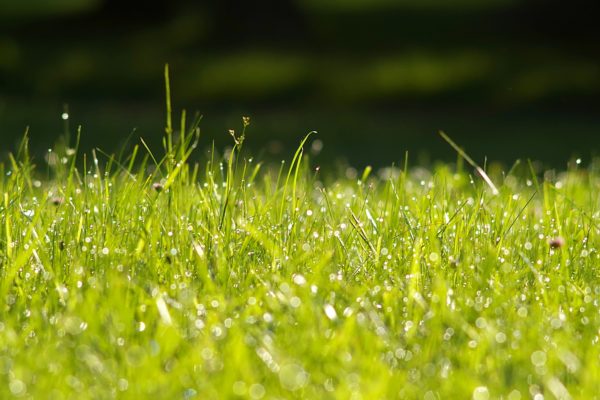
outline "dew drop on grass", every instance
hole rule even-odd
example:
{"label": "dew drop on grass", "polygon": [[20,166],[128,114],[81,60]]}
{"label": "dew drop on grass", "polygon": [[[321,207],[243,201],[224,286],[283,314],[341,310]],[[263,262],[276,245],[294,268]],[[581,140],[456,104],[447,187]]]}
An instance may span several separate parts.
{"label": "dew drop on grass", "polygon": [[296,285],[301,286],[305,285],[306,284],[306,280],[304,276],[300,274],[297,274],[293,276],[293,281]]}
{"label": "dew drop on grass", "polygon": [[337,319],[337,313],[335,309],[332,305],[328,304],[327,303],[324,307],[324,310],[327,317],[332,321]]}
{"label": "dew drop on grass", "polygon": [[482,317],[478,317],[476,321],[476,326],[481,329],[485,329],[487,325],[487,324],[486,320]]}
{"label": "dew drop on grass", "polygon": [[253,399],[260,399],[264,396],[266,392],[264,387],[260,384],[256,383],[256,384],[251,385],[249,391],[250,397]]}
{"label": "dew drop on grass", "polygon": [[223,328],[219,325],[215,325],[211,330],[211,332],[214,338],[217,339],[217,340],[222,338],[224,334]]}
{"label": "dew drop on grass", "polygon": [[507,399],[510,400],[521,400],[522,396],[520,392],[519,391],[515,389],[516,390],[511,391],[508,396]]}
{"label": "dew drop on grass", "polygon": [[472,400],[487,400],[490,398],[490,394],[488,388],[485,386],[479,386],[474,389],[472,398],[474,399]]}
{"label": "dew drop on grass", "polygon": [[263,315],[263,319],[266,323],[270,323],[273,322],[273,318],[272,314],[268,313],[264,313]]}
{"label": "dew drop on grass", "polygon": [[11,393],[15,396],[20,396],[24,395],[26,391],[26,387],[25,383],[20,380],[16,379],[14,379],[10,381],[9,385],[9,389]]}
{"label": "dew drop on grass", "polygon": [[34,215],[35,214],[33,210],[23,210],[22,213],[25,217],[32,218]]}
{"label": "dew drop on grass", "polygon": [[539,350],[532,353],[530,358],[532,363],[534,366],[539,367],[544,366],[547,360],[547,356],[545,352],[543,351],[539,351]]}
{"label": "dew drop on grass", "polygon": [[191,388],[188,388],[184,390],[183,394],[183,398],[186,400],[191,399],[196,397],[198,393],[195,389]]}
{"label": "dew drop on grass", "polygon": [[63,323],[63,327],[66,332],[74,336],[79,334],[87,328],[87,324],[79,318],[75,316],[69,316],[64,319]]}
{"label": "dew drop on grass", "polygon": [[307,372],[299,365],[294,363],[291,363],[282,365],[279,371],[279,378],[281,386],[285,389],[291,391],[295,391],[300,389],[304,387],[308,382],[309,376]]}
{"label": "dew drop on grass", "polygon": [[500,344],[505,343],[507,338],[505,333],[503,332],[498,332],[495,336],[495,338],[496,342]]}
{"label": "dew drop on grass", "polygon": [[299,297],[295,296],[290,299],[290,304],[293,308],[297,308],[300,307],[301,303],[301,299]]}
{"label": "dew drop on grass", "polygon": [[210,348],[206,347],[202,349],[200,353],[202,358],[206,361],[213,359],[214,355],[214,351]]}
{"label": "dew drop on grass", "polygon": [[127,380],[123,378],[122,378],[118,380],[118,389],[121,391],[126,391],[128,388],[129,384]]}

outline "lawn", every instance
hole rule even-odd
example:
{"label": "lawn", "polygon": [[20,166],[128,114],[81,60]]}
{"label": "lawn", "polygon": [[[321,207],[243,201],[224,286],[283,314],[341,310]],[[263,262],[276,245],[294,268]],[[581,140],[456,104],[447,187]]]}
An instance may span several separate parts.
{"label": "lawn", "polygon": [[599,269],[600,211],[600,162],[572,162],[566,170],[536,173],[526,161],[510,169],[490,168],[482,174],[457,155],[457,162],[424,168],[400,166],[378,170],[335,167],[316,168],[304,151],[318,136],[310,134],[282,165],[263,164],[247,155],[242,148],[248,118],[237,133],[232,131],[232,147],[223,157],[215,150],[198,162],[190,161],[199,139],[196,124],[180,130],[187,133],[182,139],[168,121],[162,154],[150,151],[141,142],[124,154],[113,156],[97,151],[85,155],[60,143],[44,159],[29,159],[27,140],[0,168],[0,383],[0,397],[71,399],[222,399],[328,398],[337,399],[539,399],[597,398],[600,388],[600,278]]}

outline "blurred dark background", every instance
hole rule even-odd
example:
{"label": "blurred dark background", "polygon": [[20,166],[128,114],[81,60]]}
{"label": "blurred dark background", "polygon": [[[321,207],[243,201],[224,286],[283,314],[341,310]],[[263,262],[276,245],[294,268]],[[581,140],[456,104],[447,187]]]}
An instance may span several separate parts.
{"label": "blurred dark background", "polygon": [[156,147],[164,130],[163,64],[170,63],[174,108],[178,113],[182,108],[205,115],[201,125],[206,146],[214,140],[219,147],[229,143],[228,128],[240,129],[242,115],[252,116],[247,145],[265,151],[265,156],[287,157],[307,131],[316,130],[323,147],[321,162],[341,157],[358,166],[365,164],[385,165],[402,160],[407,149],[413,161],[456,158],[454,152],[436,134],[442,128],[480,162],[485,158],[511,163],[518,158],[532,158],[559,167],[575,155],[589,159],[599,147],[600,121],[600,35],[598,2],[543,0],[266,0],[257,2],[234,0],[189,1],[49,0],[0,0],[0,134],[3,152],[12,150],[28,125],[34,150],[43,151],[64,131],[63,106],[68,103],[70,129],[82,124],[82,148],[98,147],[115,152],[135,128],[131,141],[137,144],[140,136]]}

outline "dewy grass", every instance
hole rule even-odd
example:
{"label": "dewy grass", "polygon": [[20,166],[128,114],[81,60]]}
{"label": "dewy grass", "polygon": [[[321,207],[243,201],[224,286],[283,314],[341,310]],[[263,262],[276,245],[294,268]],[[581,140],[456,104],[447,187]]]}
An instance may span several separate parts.
{"label": "dewy grass", "polygon": [[2,166],[0,218],[0,398],[199,398],[302,398],[377,399],[410,398],[595,398],[600,380],[599,316],[599,164],[551,174],[535,184],[525,173],[495,174],[499,195],[468,172],[445,164],[432,169],[387,169],[381,178],[365,172],[360,180],[342,177],[320,178],[300,149],[287,172],[263,167],[234,150],[228,158],[194,166],[186,162],[197,138],[191,133],[150,169],[136,148],[125,160],[96,155],[78,160],[72,151],[57,149],[51,153],[49,178],[44,168],[35,168],[28,156],[26,139],[16,156]]}
{"label": "dewy grass", "polygon": [[87,156],[60,146],[48,154],[48,168],[35,167],[28,154],[27,140],[0,170],[0,397],[59,399],[194,399],[276,398],[389,399],[401,398],[448,399],[598,398],[600,377],[600,252],[600,163],[592,162],[585,170],[575,164],[563,173],[549,172],[541,179],[517,167],[506,174],[489,170],[498,193],[460,166],[440,165],[428,171],[422,168],[385,169],[378,175],[367,168],[359,179],[337,176],[332,172],[316,172],[300,147],[288,167],[265,167],[240,153],[240,141],[225,159],[213,156],[203,165],[188,162],[198,140],[197,120],[186,130],[183,117],[179,143],[172,126],[168,129],[163,158],[135,146],[128,157],[112,157],[97,151]]}

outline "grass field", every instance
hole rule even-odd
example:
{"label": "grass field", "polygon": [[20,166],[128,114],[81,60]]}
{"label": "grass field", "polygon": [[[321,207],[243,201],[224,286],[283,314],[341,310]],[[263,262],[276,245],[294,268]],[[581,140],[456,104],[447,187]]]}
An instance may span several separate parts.
{"label": "grass field", "polygon": [[43,160],[29,160],[26,141],[0,168],[0,300],[0,397],[59,399],[183,399],[260,398],[405,399],[593,399],[600,393],[600,254],[600,163],[573,164],[564,172],[533,173],[526,162],[508,170],[488,168],[489,183],[459,157],[457,164],[442,164],[430,169],[391,167],[380,171],[343,169],[317,170],[303,151],[314,138],[309,136],[282,166],[262,165],[242,152],[243,133],[232,134],[233,149],[222,158],[215,151],[201,164],[187,162],[198,138],[194,124],[178,143],[169,120],[162,157],[139,145],[128,154],[112,157],[99,152],[85,155],[59,145]]}

